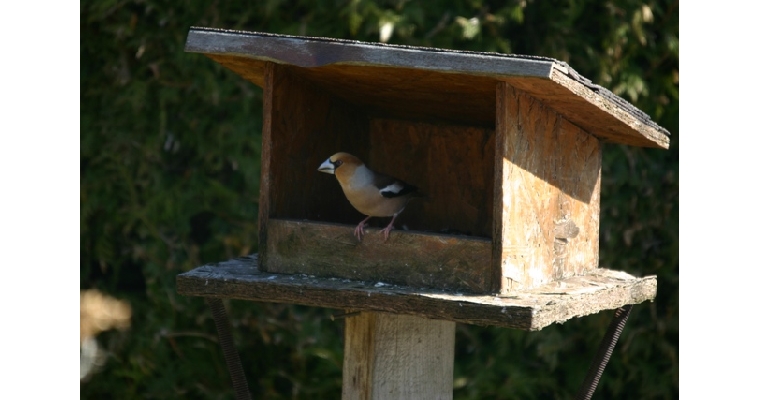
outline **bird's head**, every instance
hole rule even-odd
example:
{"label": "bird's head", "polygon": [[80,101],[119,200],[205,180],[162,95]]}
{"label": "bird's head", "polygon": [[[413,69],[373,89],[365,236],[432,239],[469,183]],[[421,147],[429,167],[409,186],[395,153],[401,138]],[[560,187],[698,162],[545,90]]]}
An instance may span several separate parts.
{"label": "bird's head", "polygon": [[342,176],[351,176],[357,168],[364,164],[360,159],[350,154],[344,152],[340,152],[333,155],[326,160],[319,166],[318,171],[337,175],[338,179],[340,180]]}

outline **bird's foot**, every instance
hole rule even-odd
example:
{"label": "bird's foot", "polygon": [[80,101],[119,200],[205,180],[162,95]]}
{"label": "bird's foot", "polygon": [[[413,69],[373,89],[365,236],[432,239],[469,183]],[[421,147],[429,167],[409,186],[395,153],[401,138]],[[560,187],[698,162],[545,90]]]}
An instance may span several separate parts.
{"label": "bird's foot", "polygon": [[380,232],[384,234],[384,244],[389,239],[390,231],[393,230],[393,225],[390,225],[380,231]]}
{"label": "bird's foot", "polygon": [[365,233],[364,228],[366,224],[366,223],[370,217],[367,217],[367,218],[360,222],[357,226],[354,231],[354,236],[356,236],[360,243],[362,241],[362,237]]}
{"label": "bird's foot", "polygon": [[364,224],[360,224],[355,228],[354,233],[354,235],[361,243],[362,237],[365,234],[364,229]]}
{"label": "bird's foot", "polygon": [[393,224],[395,220],[396,216],[395,214],[387,227],[381,230],[381,234],[382,232],[384,235],[384,243],[387,242],[388,239],[390,234],[390,231],[393,230]]}

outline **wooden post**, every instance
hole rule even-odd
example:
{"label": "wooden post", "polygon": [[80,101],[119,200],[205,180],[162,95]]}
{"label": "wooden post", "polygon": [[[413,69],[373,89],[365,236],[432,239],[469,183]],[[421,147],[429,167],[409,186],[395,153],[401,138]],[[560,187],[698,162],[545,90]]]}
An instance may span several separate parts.
{"label": "wooden post", "polygon": [[434,320],[405,315],[374,312],[363,312],[346,320],[342,399],[376,400],[381,399],[453,399],[453,374],[455,323],[451,321]]}

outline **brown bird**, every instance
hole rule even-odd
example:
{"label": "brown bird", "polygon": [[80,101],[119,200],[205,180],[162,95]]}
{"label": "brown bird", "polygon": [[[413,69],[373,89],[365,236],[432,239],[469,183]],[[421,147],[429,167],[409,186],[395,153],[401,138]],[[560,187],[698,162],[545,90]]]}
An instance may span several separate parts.
{"label": "brown bird", "polygon": [[359,158],[347,153],[339,152],[330,157],[319,166],[319,171],[335,175],[345,195],[353,207],[368,217],[357,225],[353,234],[361,241],[366,223],[371,217],[392,217],[388,226],[381,230],[384,235],[385,242],[389,237],[395,219],[404,209],[411,198],[416,197],[421,197],[416,187],[393,177],[370,170]]}

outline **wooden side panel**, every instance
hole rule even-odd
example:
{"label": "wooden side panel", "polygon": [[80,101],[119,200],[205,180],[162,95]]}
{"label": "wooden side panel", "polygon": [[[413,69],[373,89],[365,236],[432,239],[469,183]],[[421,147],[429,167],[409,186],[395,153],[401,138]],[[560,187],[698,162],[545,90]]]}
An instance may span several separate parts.
{"label": "wooden side panel", "polygon": [[270,208],[272,184],[272,171],[271,167],[272,155],[272,131],[273,127],[272,112],[275,100],[275,76],[276,64],[267,61],[264,67],[263,94],[263,116],[262,139],[261,170],[258,223],[259,235],[259,253],[262,260],[261,270],[266,271],[265,262],[262,262],[267,259],[266,239],[267,240],[268,221],[270,213]]}
{"label": "wooden side panel", "polygon": [[412,399],[433,400],[453,398],[453,375],[455,323],[451,321],[433,320],[404,315],[363,312],[357,316],[346,320],[342,399]]}
{"label": "wooden side panel", "polygon": [[494,226],[494,270],[500,274],[499,292],[504,293],[532,288],[559,278],[585,272],[598,267],[599,201],[601,154],[598,140],[567,121],[537,100],[502,82],[497,89],[496,167],[497,188],[495,192],[494,214],[501,223]]}
{"label": "wooden side panel", "polygon": [[268,250],[267,271],[272,273],[301,274],[376,282],[380,285],[401,285],[420,288],[432,288],[475,293],[485,293],[490,291],[491,241],[480,238],[446,235],[434,235],[411,231],[393,230],[387,242],[383,242],[383,237],[378,228],[369,228],[361,243],[353,235],[354,225],[330,224],[288,220],[270,219],[268,225]]}
{"label": "wooden side panel", "polygon": [[282,217],[352,223],[360,216],[345,199],[334,177],[317,171],[318,166],[331,155],[339,151],[353,152],[360,156],[366,156],[369,128],[369,119],[349,104],[328,94],[299,77],[294,68],[270,63],[265,66],[264,109],[264,123],[262,143],[262,173],[259,222],[262,267],[267,268],[268,252],[266,248],[269,218]]}
{"label": "wooden side panel", "polygon": [[492,129],[466,126],[438,125],[398,120],[372,119],[370,126],[371,150],[367,163],[370,167],[396,177],[416,186],[427,196],[423,199],[412,201],[397,219],[397,224],[406,224],[412,229],[438,233],[454,233],[487,238],[491,238],[493,215],[493,167],[494,137]]}

